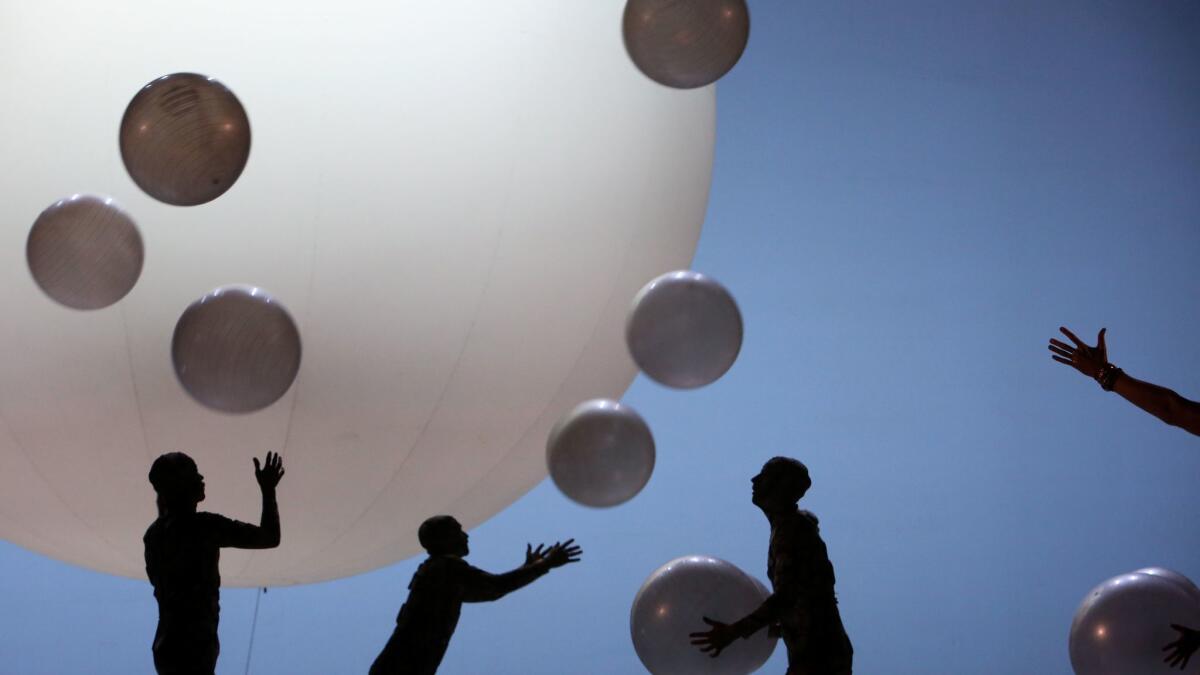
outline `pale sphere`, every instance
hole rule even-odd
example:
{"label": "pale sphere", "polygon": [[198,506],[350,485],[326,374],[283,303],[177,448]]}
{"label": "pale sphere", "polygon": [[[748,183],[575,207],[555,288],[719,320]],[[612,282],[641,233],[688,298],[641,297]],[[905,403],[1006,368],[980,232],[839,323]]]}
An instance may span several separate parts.
{"label": "pale sphere", "polygon": [[[185,3],[132,0],[121,5],[68,1],[6,3],[0,23],[0,44],[20,45],[21,58],[0,68],[3,91],[20,93],[0,105],[0,145],[12,170],[0,172],[0,253],[0,303],[13,320],[0,335],[0,413],[10,429],[0,436],[0,538],[71,563],[144,579],[142,534],[156,516],[154,493],[146,477],[151,461],[162,452],[187,451],[207,479],[204,509],[255,522],[261,505],[249,458],[278,450],[288,471],[278,490],[284,535],[277,550],[221,552],[222,581],[233,586],[274,586],[332,579],[368,571],[420,553],[416,528],[431,514],[452,514],[468,529],[491,517],[547,477],[545,443],[552,426],[581,400],[619,399],[637,373],[622,340],[629,300],[647,279],[691,263],[705,213],[715,130],[714,89],[679,91],[655,85],[630,66],[619,32],[624,0],[537,0],[208,2],[202,12]],[[216,76],[236,92],[254,126],[254,156],[234,188],[200,208],[175,208],[145,195],[124,170],[115,135],[132,94],[156,77],[186,70]],[[213,288],[250,281],[282,301],[300,329],[305,352],[296,380],[279,401],[253,414],[227,415],[197,404],[179,384],[170,356],[173,331],[183,309]],[[138,286],[110,311],[66,312],[38,290],[21,258],[30,219],[57,198],[86,188],[111,195],[137,217],[148,256]]]}
{"label": "pale sphere", "polygon": [[1200,588],[1186,576],[1171,569],[1155,566],[1136,570],[1134,574],[1143,574],[1155,576],[1170,580],[1174,582],[1183,588],[1200,602]]}
{"label": "pale sphere", "polygon": [[189,305],[178,320],[172,339],[171,354],[176,373],[183,388],[199,402],[215,410],[232,413],[248,413],[264,408],[281,398],[295,379],[301,363],[301,339],[294,321],[282,304],[262,289],[246,286],[229,286],[216,289]]}
{"label": "pale sphere", "polygon": [[691,643],[690,633],[710,630],[703,617],[728,624],[737,621],[759,607],[770,595],[762,584],[729,562],[708,556],[694,555],[675,559],[655,570],[643,584],[635,597],[631,611],[630,626],[635,649],[644,666],[654,675],[744,675],[760,668],[771,656],[778,640],[763,629],[746,639],[736,639],[715,659]]}
{"label": "pale sphere", "polygon": [[740,312],[734,299],[720,283],[700,273],[683,270],[660,275],[642,288],[636,296],[626,326],[626,340],[633,359],[645,374],[659,383],[676,388],[694,388],[707,385],[721,377],[735,362],[742,344],[743,326]]}
{"label": "pale sphere", "polygon": [[592,507],[609,507],[624,503],[638,494],[650,479],[655,461],[655,446],[651,432],[644,420],[635,410],[616,401],[597,399],[584,402],[568,413],[552,430],[547,441],[547,463],[550,476],[561,492],[575,502]]}
{"label": "pale sphere", "polygon": [[249,121],[239,100],[228,88],[213,78],[191,73],[177,73],[163,76],[145,85],[131,100],[120,123],[119,140],[121,155],[131,178],[149,195],[165,203],[180,206],[192,206],[209,202],[225,193],[241,175],[249,157],[251,136]]}
{"label": "pale sphere", "polygon": [[1151,675],[1171,671],[1163,662],[1163,646],[1179,638],[1179,634],[1170,627],[1173,623],[1193,627],[1200,626],[1200,602],[1174,580],[1151,574],[1131,573],[1112,578],[1095,587],[1084,599],[1074,615],[1069,634],[1070,661],[1076,675]]}
{"label": "pale sphere", "polygon": [[663,85],[684,89],[705,86],[718,80],[736,65],[748,43],[750,19],[745,0],[628,0],[623,18],[623,33],[625,45],[633,62],[647,76]]}
{"label": "pale sphere", "polygon": [[74,309],[89,310],[110,306],[125,296],[135,285],[141,273],[144,257],[143,242],[134,221],[109,198],[87,195],[74,195],[58,201],[45,209],[31,227],[26,243],[26,260],[33,279],[48,296],[63,305]]}

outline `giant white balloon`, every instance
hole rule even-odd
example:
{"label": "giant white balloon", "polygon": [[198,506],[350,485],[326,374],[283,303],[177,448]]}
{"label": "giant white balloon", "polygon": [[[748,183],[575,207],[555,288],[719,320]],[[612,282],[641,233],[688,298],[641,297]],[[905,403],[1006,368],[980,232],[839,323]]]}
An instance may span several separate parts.
{"label": "giant white balloon", "polygon": [[[115,11],[103,2],[5,3],[0,29],[0,147],[11,170],[0,172],[0,256],[0,303],[5,315],[0,342],[0,537],[65,561],[129,577],[144,576],[141,535],[156,513],[146,473],[153,458],[164,451],[187,451],[207,478],[206,509],[253,521],[260,505],[249,458],[279,450],[289,471],[279,489],[284,539],[278,550],[222,553],[223,582],[246,586],[311,582],[364,572],[420,552],[415,530],[427,516],[449,512],[469,528],[487,519],[546,477],[545,440],[553,424],[581,400],[597,397],[618,399],[636,374],[622,339],[628,301],[648,278],[690,264],[705,212],[714,140],[714,90],[670,91],[648,80],[631,65],[619,32],[624,0],[525,0],[209,2],[198,12],[192,4],[131,0]],[[132,94],[155,77],[174,72],[211,73],[234,88],[254,127],[254,152],[235,188],[201,207],[176,208],[147,197],[125,172],[117,143],[117,131]],[[250,280],[282,299],[301,330],[305,356],[294,384],[278,402],[257,413],[230,417],[197,405],[177,383],[170,359],[171,334],[183,308],[214,287]],[[110,194],[138,218],[147,256],[138,285],[118,304],[92,312],[66,312],[38,290],[24,263],[25,232],[48,203],[80,189]]]}
{"label": "giant white balloon", "polygon": [[769,636],[765,629],[748,638],[736,640],[715,659],[691,643],[689,633],[709,630],[702,617],[731,624],[759,607],[769,594],[762,584],[727,561],[703,555],[693,555],[674,559],[654,571],[645,581],[635,597],[631,611],[630,628],[635,651],[646,668],[654,675],[744,675],[755,671],[767,661],[776,646],[777,638]]}
{"label": "giant white balloon", "polygon": [[1163,576],[1136,572],[1111,578],[1092,589],[1077,609],[1070,628],[1069,639],[1070,660],[1076,675],[1150,675],[1172,672],[1163,662],[1163,647],[1180,636],[1171,627],[1171,623],[1194,627],[1200,625],[1200,601],[1175,580]]}

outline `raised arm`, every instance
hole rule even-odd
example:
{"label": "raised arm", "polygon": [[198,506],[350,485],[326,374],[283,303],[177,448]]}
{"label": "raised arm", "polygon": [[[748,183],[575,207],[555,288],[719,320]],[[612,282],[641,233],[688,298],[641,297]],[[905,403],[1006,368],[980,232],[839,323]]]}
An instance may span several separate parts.
{"label": "raised arm", "polygon": [[1100,330],[1095,348],[1085,344],[1067,328],[1060,327],[1061,332],[1074,344],[1068,344],[1051,337],[1048,347],[1054,360],[1073,367],[1082,374],[1094,379],[1106,390],[1114,391],[1133,404],[1170,425],[1179,427],[1200,436],[1200,403],[1189,400],[1170,389],[1132,377],[1108,362],[1105,339],[1106,328]]}
{"label": "raised arm", "polygon": [[221,546],[248,549],[264,549],[278,547],[281,537],[279,512],[276,497],[276,487],[285,473],[280,456],[276,453],[268,452],[261,466],[258,458],[253,458],[256,480],[260,488],[262,497],[262,510],[259,526],[233,522],[237,526],[229,526],[222,541]]}
{"label": "raised arm", "polygon": [[546,550],[541,543],[536,549],[527,544],[525,564],[503,574],[494,574],[472,567],[465,581],[464,602],[480,602],[493,601],[529,584],[552,569],[571,563],[578,562],[582,552],[581,548],[571,539],[564,542],[557,542]]}

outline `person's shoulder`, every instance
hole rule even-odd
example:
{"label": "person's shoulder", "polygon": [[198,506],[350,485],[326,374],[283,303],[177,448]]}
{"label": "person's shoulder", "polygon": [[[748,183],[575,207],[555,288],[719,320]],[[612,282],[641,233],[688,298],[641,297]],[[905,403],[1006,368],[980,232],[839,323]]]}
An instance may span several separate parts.
{"label": "person's shoulder", "polygon": [[430,555],[419,567],[418,572],[424,571],[429,572],[451,572],[469,568],[470,566],[462,557],[451,555]]}
{"label": "person's shoulder", "polygon": [[163,523],[163,517],[161,517],[155,519],[147,528],[143,536],[143,541],[148,542],[152,541],[158,537],[164,526]]}
{"label": "person's shoulder", "polygon": [[819,532],[819,521],[816,515],[806,510],[800,509],[784,518],[780,526],[784,531],[792,534],[799,535],[815,534]]}
{"label": "person's shoulder", "polygon": [[197,511],[193,517],[193,522],[197,527],[206,528],[221,528],[236,524],[237,521],[217,513],[202,511]]}
{"label": "person's shoulder", "polygon": [[457,576],[471,567],[462,557],[446,555],[431,555],[419,565],[413,576],[409,586],[410,590],[416,587],[439,587],[445,584],[448,580]]}

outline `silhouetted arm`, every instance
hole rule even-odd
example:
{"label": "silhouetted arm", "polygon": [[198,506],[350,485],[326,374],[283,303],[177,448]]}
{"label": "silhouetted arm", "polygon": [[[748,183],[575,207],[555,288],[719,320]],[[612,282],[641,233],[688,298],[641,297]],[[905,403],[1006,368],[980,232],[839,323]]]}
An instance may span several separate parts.
{"label": "silhouetted arm", "polygon": [[554,568],[578,561],[582,552],[580,547],[573,544],[573,539],[565,542],[555,544],[544,551],[540,543],[536,550],[527,544],[525,564],[511,571],[500,574],[492,574],[469,565],[463,579],[465,602],[483,602],[496,600],[509,593],[525,586]]}
{"label": "silhouetted arm", "polygon": [[1074,344],[1070,345],[1052,338],[1048,347],[1053,354],[1054,360],[1071,366],[1083,374],[1099,381],[1112,376],[1111,389],[1133,404],[1170,425],[1179,427],[1200,436],[1200,403],[1186,399],[1174,391],[1130,376],[1112,366],[1107,361],[1105,338],[1106,328],[1099,332],[1097,345],[1093,347],[1085,344],[1067,328],[1059,327],[1063,334]]}
{"label": "silhouetted arm", "polygon": [[1178,639],[1164,646],[1162,651],[1170,652],[1163,660],[1172,668],[1177,667],[1181,670],[1186,669],[1188,662],[1193,654],[1200,648],[1200,632],[1178,624],[1171,624],[1171,627],[1181,635]]}
{"label": "silhouetted arm", "polygon": [[811,531],[793,524],[780,531],[772,560],[773,574],[773,593],[756,609],[731,625],[702,616],[703,621],[710,626],[710,630],[690,633],[691,643],[714,658],[737,638],[748,638],[762,628],[778,624],[786,618],[789,625],[797,631],[797,639],[805,639],[811,622],[807,595],[809,587],[832,582],[832,576],[826,580],[820,570],[829,566],[824,554],[825,549],[814,527]]}
{"label": "silhouetted arm", "polygon": [[220,546],[247,549],[264,549],[278,547],[281,537],[279,512],[276,497],[276,488],[285,472],[279,454],[268,452],[261,467],[257,458],[253,458],[256,479],[262,494],[262,511],[259,526],[235,522],[236,526],[226,528]]}
{"label": "silhouetted arm", "polygon": [[[694,632],[689,635],[692,644],[711,656],[716,657],[737,638],[747,638],[765,627],[777,624],[784,618],[785,614],[790,615],[791,623],[800,628],[802,636],[807,633],[808,620],[807,613],[803,611],[801,587],[797,569],[777,574],[778,581],[772,594],[754,611],[731,625],[705,617],[701,619],[711,628],[707,631]],[[777,570],[781,562],[787,564],[783,559],[776,559]]]}

